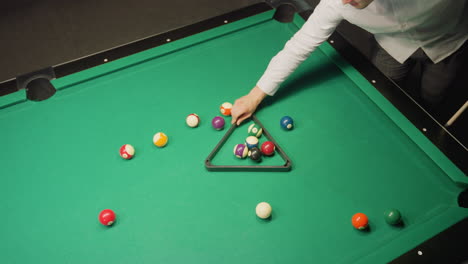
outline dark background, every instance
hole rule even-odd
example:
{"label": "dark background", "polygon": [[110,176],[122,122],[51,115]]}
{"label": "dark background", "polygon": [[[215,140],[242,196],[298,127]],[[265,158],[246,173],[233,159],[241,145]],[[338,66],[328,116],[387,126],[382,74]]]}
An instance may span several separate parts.
{"label": "dark background", "polygon": [[[121,45],[187,25],[263,1],[259,0],[173,0],[169,1],[153,0],[88,0],[75,1],[45,0],[39,1],[29,0],[3,1],[0,11],[0,82],[14,78],[19,75],[49,66],[60,64]],[[426,110],[443,125],[468,98],[468,74],[463,74],[454,84],[446,101],[439,107]],[[375,42],[371,34],[344,21],[336,30],[369,59],[375,46]],[[467,146],[468,140],[468,113],[464,113],[449,131]],[[319,0],[294,1],[301,11],[314,8]],[[416,87],[418,82],[416,67],[407,87]],[[282,0],[266,0],[273,5],[278,5]],[[415,93],[414,100],[419,100]]]}

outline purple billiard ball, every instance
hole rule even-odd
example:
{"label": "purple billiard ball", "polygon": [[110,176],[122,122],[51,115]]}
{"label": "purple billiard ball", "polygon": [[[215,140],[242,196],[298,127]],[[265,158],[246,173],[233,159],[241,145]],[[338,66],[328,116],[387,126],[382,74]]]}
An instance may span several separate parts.
{"label": "purple billiard ball", "polygon": [[224,128],[225,122],[224,118],[220,116],[217,116],[212,119],[212,125],[214,129],[218,130],[222,130]]}
{"label": "purple billiard ball", "polygon": [[237,158],[241,158],[242,159],[246,157],[248,153],[248,147],[244,144],[236,144],[234,148],[234,153]]}

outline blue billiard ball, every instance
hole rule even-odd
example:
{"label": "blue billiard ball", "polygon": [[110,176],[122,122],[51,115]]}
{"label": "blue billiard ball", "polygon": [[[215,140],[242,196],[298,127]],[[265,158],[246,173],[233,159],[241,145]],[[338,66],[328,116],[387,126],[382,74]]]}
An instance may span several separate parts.
{"label": "blue billiard ball", "polygon": [[253,136],[250,136],[246,138],[246,144],[249,149],[253,148],[254,147],[258,147],[259,141],[257,137]]}
{"label": "blue billiard ball", "polygon": [[280,123],[281,127],[286,130],[291,130],[293,127],[293,120],[292,118],[288,116],[285,116],[281,118]]}

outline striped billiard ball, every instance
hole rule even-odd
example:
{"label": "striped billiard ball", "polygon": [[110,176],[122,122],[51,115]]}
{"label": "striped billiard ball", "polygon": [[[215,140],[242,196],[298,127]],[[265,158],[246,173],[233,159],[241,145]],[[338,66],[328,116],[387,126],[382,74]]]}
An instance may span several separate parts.
{"label": "striped billiard ball", "polygon": [[186,117],[186,122],[188,126],[193,128],[198,126],[200,121],[200,119],[198,115],[194,113],[191,114]]}
{"label": "striped billiard ball", "polygon": [[258,125],[254,123],[252,124],[248,127],[248,133],[250,136],[254,136],[258,138],[262,135],[263,129]]}
{"label": "striped billiard ball", "polygon": [[161,132],[159,132],[154,135],[153,140],[154,145],[161,148],[165,146],[167,146],[166,145],[168,141],[168,137],[165,133]]}
{"label": "striped billiard ball", "polygon": [[221,114],[222,114],[226,116],[230,116],[231,114],[231,110],[233,106],[231,103],[227,102],[223,103],[220,107],[220,110]]}
{"label": "striped billiard ball", "polygon": [[134,154],[135,154],[135,150],[133,146],[129,144],[124,144],[126,145],[121,146],[120,151],[120,156],[124,159],[128,159],[126,160],[133,158]]}
{"label": "striped billiard ball", "polygon": [[254,147],[258,147],[259,141],[257,137],[253,136],[250,136],[246,138],[246,144],[249,149],[253,148]]}
{"label": "striped billiard ball", "polygon": [[238,158],[242,159],[246,157],[248,153],[248,149],[246,145],[244,144],[236,144],[234,148],[234,155]]}

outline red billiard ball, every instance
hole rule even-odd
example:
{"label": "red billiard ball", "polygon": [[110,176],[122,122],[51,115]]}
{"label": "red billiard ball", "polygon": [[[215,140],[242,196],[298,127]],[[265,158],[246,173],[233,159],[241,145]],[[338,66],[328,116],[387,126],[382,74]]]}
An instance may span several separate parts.
{"label": "red billiard ball", "polygon": [[124,159],[130,159],[134,156],[135,152],[135,150],[133,146],[129,144],[124,144],[120,149],[120,156]]}
{"label": "red billiard ball", "polygon": [[116,216],[114,212],[112,210],[108,209],[105,209],[101,211],[98,218],[101,223],[106,226],[110,226],[111,225],[115,222]]}
{"label": "red billiard ball", "polygon": [[367,228],[368,224],[368,218],[365,214],[361,213],[356,213],[352,218],[352,225],[357,229],[362,230]]}
{"label": "red billiard ball", "polygon": [[265,155],[270,156],[274,154],[275,150],[275,146],[273,142],[269,141],[265,141],[261,146],[261,152]]}

